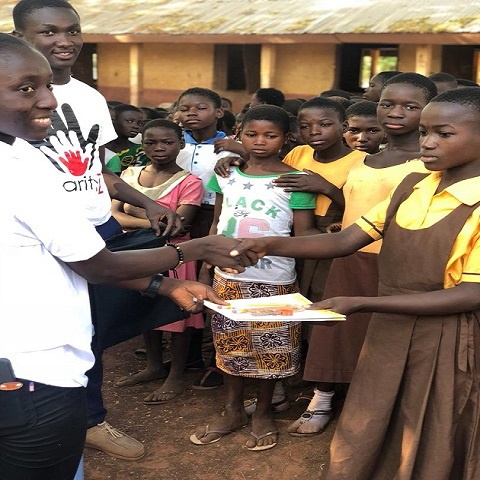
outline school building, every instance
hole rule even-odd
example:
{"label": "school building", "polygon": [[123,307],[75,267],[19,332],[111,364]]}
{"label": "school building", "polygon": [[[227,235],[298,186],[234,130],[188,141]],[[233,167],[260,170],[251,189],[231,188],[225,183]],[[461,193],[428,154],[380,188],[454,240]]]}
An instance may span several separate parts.
{"label": "school building", "polygon": [[[153,106],[174,101],[181,91],[192,86],[209,87],[234,100],[234,109],[239,110],[257,88],[273,86],[283,91],[287,98],[310,98],[329,88],[339,88],[355,93],[362,92],[371,76],[381,70],[415,71],[426,75],[441,71],[463,78],[480,82],[480,0],[395,1],[385,0],[224,0],[71,0],[81,16],[85,45],[75,69],[76,77],[95,86],[108,98],[144,106]],[[4,0],[0,6],[0,31],[12,31],[11,12],[16,1]]]}

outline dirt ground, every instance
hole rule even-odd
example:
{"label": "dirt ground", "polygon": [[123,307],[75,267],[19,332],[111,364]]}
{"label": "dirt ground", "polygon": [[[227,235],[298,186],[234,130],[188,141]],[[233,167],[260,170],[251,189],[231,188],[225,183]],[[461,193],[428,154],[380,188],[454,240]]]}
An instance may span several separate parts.
{"label": "dirt ground", "polygon": [[[291,437],[286,431],[287,426],[303,412],[308,404],[307,400],[293,401],[290,410],[275,415],[280,434],[278,445],[269,451],[253,452],[243,447],[248,437],[249,426],[222,439],[218,442],[207,446],[196,446],[189,441],[189,437],[199,425],[210,424],[223,409],[223,387],[207,391],[189,389],[181,396],[169,403],[163,405],[147,406],[143,404],[143,398],[160,385],[161,381],[130,387],[117,388],[112,384],[120,377],[144,368],[145,361],[136,357],[134,350],[143,346],[142,339],[137,337],[107,350],[104,355],[105,372],[104,395],[108,411],[107,421],[142,442],[146,448],[146,456],[138,461],[126,461],[113,458],[92,449],[85,449],[85,480],[125,480],[129,479],[154,480],[269,480],[318,479],[328,456],[328,448],[334,431],[335,421],[331,423],[323,434],[306,438]],[[301,391],[312,393],[309,385],[302,388],[288,390],[289,399],[295,400]],[[186,378],[191,383],[196,373],[186,372]]]}

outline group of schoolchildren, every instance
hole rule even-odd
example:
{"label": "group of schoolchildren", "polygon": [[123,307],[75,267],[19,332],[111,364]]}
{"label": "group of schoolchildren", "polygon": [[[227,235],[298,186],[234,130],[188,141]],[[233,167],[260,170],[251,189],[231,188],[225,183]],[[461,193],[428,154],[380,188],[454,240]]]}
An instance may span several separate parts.
{"label": "group of schoolchildren", "polygon": [[[407,177],[419,181],[429,172],[420,144],[427,133],[422,133],[421,113],[439,91],[449,91],[455,100],[444,100],[466,104],[480,91],[456,85],[448,74],[438,73],[428,78],[419,74],[394,71],[374,76],[362,99],[338,98],[342,91],[330,91],[298,104],[294,115],[281,108],[285,100],[276,89],[260,89],[242,114],[239,132],[235,140],[226,138],[219,149],[209,151],[209,162],[204,161],[203,184],[214,208],[209,233],[241,238],[269,236],[288,237],[344,232],[362,218],[361,228],[373,239],[351,254],[310,255],[291,250],[299,262],[281,256],[267,255],[256,265],[239,274],[230,274],[217,267],[213,273],[203,266],[199,273],[201,281],[213,284],[215,291],[226,300],[268,296],[300,291],[313,302],[336,297],[376,297],[382,284],[382,270],[379,277],[379,254],[386,225],[375,226],[366,213],[390,197],[392,191]],[[331,325],[314,324],[309,328],[307,349],[302,341],[302,327],[298,322],[234,322],[216,312],[210,320],[215,349],[215,369],[222,372],[225,391],[225,405],[217,420],[198,429],[189,439],[196,445],[207,445],[246,425],[252,415],[251,439],[245,444],[248,449],[255,451],[273,448],[277,443],[279,434],[272,414],[289,408],[282,380],[300,372],[302,353],[306,355],[303,378],[315,385],[306,411],[286,429],[294,437],[317,435],[323,432],[332,419],[332,402],[335,392],[352,382],[374,309],[360,309],[348,312],[347,321]],[[477,471],[472,463],[470,447],[465,446],[465,464],[453,467],[458,477],[445,476],[439,468],[432,469],[412,460],[426,451],[419,424],[413,445],[408,445],[406,425],[393,416],[409,416],[416,407],[408,403],[397,412],[393,401],[387,407],[374,451],[365,450],[369,460],[364,473],[356,473],[345,466],[350,462],[357,468],[360,461],[357,454],[337,462],[332,456],[330,478],[393,478],[406,467],[405,478],[414,478],[425,469],[419,478],[469,478],[466,472]],[[221,98],[209,89],[190,89],[179,98],[174,117],[184,129],[184,139],[195,150],[206,144],[215,144],[221,134],[216,128]],[[369,412],[360,415],[353,413],[347,425],[343,422],[334,441],[347,451],[343,430],[364,430]],[[244,401],[244,381],[254,379],[258,389],[255,398]],[[177,162],[189,172],[199,172],[194,155]],[[402,282],[416,284],[415,275],[409,270],[394,291],[403,292]],[[433,124],[432,131],[444,128],[454,131],[437,134],[441,139],[456,135],[454,127]],[[431,388],[423,392],[422,402],[429,403],[437,393]],[[476,317],[472,317],[468,328],[474,345]],[[410,339],[403,346],[405,362],[415,355],[408,350]],[[393,449],[385,454],[394,456],[389,463],[382,459],[382,448]],[[376,364],[375,356],[365,346],[363,355]],[[362,395],[382,396],[382,390],[378,387]],[[390,426],[397,429],[398,438],[387,439]],[[163,393],[174,394],[186,390],[183,383],[178,390],[163,389]],[[401,373],[396,385],[400,392],[405,387]],[[451,430],[451,450],[455,451],[456,433]],[[400,450],[408,453],[409,461],[398,460]],[[288,138],[294,139],[296,146],[285,151]],[[422,423],[429,428],[428,412],[423,412]],[[457,278],[475,279],[475,272]],[[383,274],[395,278],[395,273],[387,269]],[[383,337],[378,341],[388,341],[388,326]],[[225,149],[240,155],[237,159]],[[349,418],[349,409],[341,418]],[[364,407],[355,403],[353,410]],[[458,284],[445,283],[442,288]],[[206,129],[207,111],[210,124]],[[410,190],[400,200],[409,197]],[[183,354],[185,368],[186,345]]]}
{"label": "group of schoolchildren", "polygon": [[[102,96],[93,96],[104,117],[89,122],[75,101],[70,69],[78,51],[66,48],[47,56],[55,84],[53,89],[59,103],[54,135],[36,146],[64,176],[95,175],[96,189],[82,199],[87,217],[104,240],[122,231],[158,227],[159,218],[167,224],[168,276],[181,280],[198,280],[213,287],[217,302],[301,292],[315,304],[311,308],[329,309],[347,316],[345,322],[306,324],[293,321],[234,321],[216,312],[208,317],[215,351],[195,385],[201,389],[224,385],[225,402],[217,417],[191,434],[190,442],[204,447],[251,423],[246,449],[259,452],[276,447],[280,436],[273,414],[289,407],[283,381],[301,372],[314,389],[306,411],[286,429],[295,438],[323,433],[332,419],[332,400],[343,384],[350,387],[336,429],[325,479],[353,480],[472,480],[480,477],[480,389],[479,252],[480,89],[440,72],[428,78],[417,73],[381,72],[373,77],[363,99],[353,99],[345,92],[333,89],[310,99],[287,99],[275,88],[260,88],[236,118],[220,122],[231,103],[210,89],[195,87],[183,91],[170,112],[110,102],[110,113]],[[186,307],[184,298],[176,300],[192,315],[145,333],[146,369],[117,380],[119,388],[165,378],[164,383],[143,400],[149,406],[174,401],[187,389],[184,373],[189,364],[204,367],[201,348],[204,318],[196,306]],[[107,424],[101,395],[102,373],[101,352],[92,344],[95,362],[89,376],[88,407],[97,406],[97,415],[90,414],[86,445],[123,459],[139,459],[145,454],[143,445]],[[21,0],[15,19],[16,32],[44,54],[48,49],[36,35],[36,23],[46,24],[53,35],[79,37],[79,16],[65,0]],[[192,253],[191,240],[209,236],[221,236],[241,241],[231,245],[230,256],[246,269],[212,263],[207,253]],[[71,478],[78,458],[78,444],[71,460],[56,470],[48,464],[35,478]],[[76,143],[59,128],[74,134],[86,158],[73,159],[60,155],[59,148]],[[15,476],[15,455],[1,447],[0,460],[8,474]],[[161,291],[162,278],[155,274],[150,284],[138,283],[146,293]],[[244,401],[245,379],[255,383],[256,397]],[[168,365],[163,358],[164,332],[169,332],[171,359]],[[67,264],[81,275],[86,271],[72,263],[85,259],[65,256]],[[152,273],[145,265],[134,271],[130,278],[142,278]],[[2,39],[8,49],[20,54],[23,49]],[[27,84],[19,86],[27,94],[36,89]],[[11,133],[2,132],[0,139],[8,143]],[[112,168],[116,175],[102,167],[99,158]],[[5,439],[13,432],[7,428],[0,436]]]}

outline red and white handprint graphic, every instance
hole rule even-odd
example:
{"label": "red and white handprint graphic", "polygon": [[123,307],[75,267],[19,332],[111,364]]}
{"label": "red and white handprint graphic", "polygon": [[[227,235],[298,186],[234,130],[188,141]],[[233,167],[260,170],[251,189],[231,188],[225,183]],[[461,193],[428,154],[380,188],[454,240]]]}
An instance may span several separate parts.
{"label": "red and white handprint graphic", "polygon": [[55,136],[50,137],[50,142],[53,148],[44,146],[40,147],[41,151],[52,159],[61,162],[73,176],[80,176],[84,174],[89,166],[92,159],[93,143],[86,144],[84,148],[81,147],[76,132],[72,131],[68,131],[68,137],[63,131],[59,131]]}
{"label": "red and white handprint graphic", "polygon": [[48,137],[40,149],[52,162],[59,170],[77,177],[85,174],[87,170],[91,168],[94,157],[99,131],[99,125],[93,125],[89,132],[87,138],[84,138],[77,119],[70,105],[64,103],[61,108],[66,121],[65,125],[58,112],[54,112],[52,119],[52,126],[48,133]]}

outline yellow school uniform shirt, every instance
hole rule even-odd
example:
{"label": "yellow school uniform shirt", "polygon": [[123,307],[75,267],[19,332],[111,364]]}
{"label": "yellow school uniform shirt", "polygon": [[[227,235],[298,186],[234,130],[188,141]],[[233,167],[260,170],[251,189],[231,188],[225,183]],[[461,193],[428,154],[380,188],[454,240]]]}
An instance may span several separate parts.
{"label": "yellow school uniform shirt", "polygon": [[[345,156],[328,163],[317,162],[314,158],[314,149],[307,145],[302,145],[296,147],[284,157],[283,162],[300,171],[307,169],[312,171],[322,176],[329,182],[338,188],[342,188],[345,183],[349,171],[352,165],[356,160],[365,158],[366,154],[357,150],[354,150]],[[315,215],[321,216],[325,216],[331,203],[330,199],[324,195],[318,193],[316,201]]]}
{"label": "yellow school uniform shirt", "polygon": [[[389,167],[383,168],[374,168],[365,164],[366,158],[355,161],[348,174],[346,182],[343,188],[343,192],[345,200],[345,209],[342,221],[342,228],[345,228],[352,224],[374,206],[386,199],[391,191],[409,174],[413,172],[428,173],[422,161],[417,159]],[[378,254],[381,247],[381,240],[368,245],[359,251]]]}
{"label": "yellow school uniform shirt", "polygon": [[[438,222],[461,204],[472,205],[480,201],[480,177],[475,177],[458,182],[439,193],[434,194],[442,177],[442,172],[435,172],[419,182],[415,187],[411,195],[400,206],[396,216],[396,220],[399,226],[405,229],[416,230],[428,227]],[[457,285],[462,282],[480,282],[480,206],[469,217],[460,232],[455,241],[445,270],[444,287],[449,288]],[[387,199],[374,207],[366,214],[359,219],[356,223],[363,231],[376,240],[381,239],[387,210],[393,191]]]}

